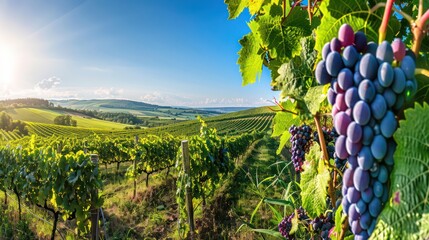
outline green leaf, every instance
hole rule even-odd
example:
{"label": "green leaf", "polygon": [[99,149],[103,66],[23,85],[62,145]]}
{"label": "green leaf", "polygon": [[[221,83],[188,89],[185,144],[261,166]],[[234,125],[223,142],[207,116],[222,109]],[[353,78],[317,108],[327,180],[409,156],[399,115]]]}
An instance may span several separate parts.
{"label": "green leaf", "polygon": [[291,221],[292,226],[290,231],[289,232],[290,235],[293,235],[298,229],[299,221],[298,216],[299,218],[299,215],[296,209],[295,212],[294,216]]}
{"label": "green leaf", "polygon": [[[272,73],[272,79],[271,85],[273,89],[282,91],[281,95],[282,99],[289,96],[295,99],[301,100],[307,91],[309,87],[316,85],[313,76],[313,69],[316,59],[317,53],[314,49],[314,40],[310,37],[305,37],[300,39],[299,45],[301,46],[301,50],[300,55],[295,56],[289,61],[282,64],[276,69],[271,70],[276,70],[276,74]],[[273,65],[275,69],[276,62],[272,65],[270,67],[270,70]]]}
{"label": "green leaf", "polygon": [[281,199],[277,199],[265,198],[264,201],[266,203],[277,205],[284,206],[293,206],[293,203],[290,201]]}
{"label": "green leaf", "polygon": [[331,239],[334,240],[338,239],[339,236],[341,232],[342,224],[343,217],[342,219],[342,217],[343,207],[341,203],[340,205],[337,209],[335,213],[335,224],[334,231],[331,235]]}
{"label": "green leaf", "polygon": [[272,58],[277,59],[283,62],[297,55],[299,55],[301,50],[300,39],[311,34],[310,26],[308,20],[306,20],[307,12],[299,8],[294,8],[289,14],[285,21],[283,23],[283,11],[282,6],[274,4],[264,7],[265,14],[260,17],[258,21],[259,26],[258,28],[262,41],[263,45],[269,49],[270,55]]}
{"label": "green leaf", "polygon": [[329,85],[324,85],[326,86],[318,86],[310,88],[307,92],[304,98],[305,104],[306,102],[307,107],[311,113],[311,114],[315,115],[320,109],[322,103],[326,98],[326,94],[324,90],[324,88]]}
{"label": "green leaf", "polygon": [[[239,41],[242,47],[238,53],[239,55],[238,63],[240,67],[240,73],[241,71],[243,81],[242,84],[245,85],[253,83],[259,78],[262,72],[263,58],[263,52],[260,46],[261,42],[260,38],[258,33],[251,32],[245,36]],[[256,21],[251,21],[249,24],[250,29],[255,28]]]}
{"label": "green leaf", "polygon": [[250,14],[254,15],[254,14],[258,13],[262,6],[264,2],[264,0],[248,0],[248,5]]}
{"label": "green leaf", "polygon": [[395,164],[390,177],[391,182],[390,187],[390,199],[384,208],[378,219],[376,227],[371,237],[373,239],[429,239],[429,135],[429,105],[425,103],[422,105],[416,104],[414,109],[409,109],[405,111],[405,120],[400,121],[400,127],[394,135],[394,138],[398,145],[394,155]]}
{"label": "green leaf", "polygon": [[248,4],[248,0],[225,0],[224,3],[227,4],[229,15],[228,19],[232,19],[237,18],[244,9]]}
{"label": "green leaf", "polygon": [[330,175],[329,170],[324,164],[322,157],[322,153],[318,144],[314,143],[310,149],[309,153],[306,156],[306,160],[304,163],[303,168],[304,170],[301,175],[301,179],[300,183],[301,189],[302,206],[307,212],[310,217],[314,218],[325,212],[326,208],[326,202],[328,182],[330,179]]}
{"label": "green leaf", "polygon": [[[276,113],[276,115],[273,120],[273,130],[272,137],[276,137],[281,136],[279,146],[277,150],[277,154],[280,154],[282,150],[288,141],[289,141],[290,137],[289,129],[291,125],[298,125],[300,121],[300,119],[296,115],[289,112],[283,111],[281,111]],[[283,108],[283,109],[288,110],[286,111],[296,112],[295,108],[295,104],[293,103],[289,100],[286,101],[281,103]]]}
{"label": "green leaf", "polygon": [[284,238],[280,233],[280,232],[272,230],[266,229],[252,229],[252,231],[261,233],[273,236],[279,238],[284,239]]}

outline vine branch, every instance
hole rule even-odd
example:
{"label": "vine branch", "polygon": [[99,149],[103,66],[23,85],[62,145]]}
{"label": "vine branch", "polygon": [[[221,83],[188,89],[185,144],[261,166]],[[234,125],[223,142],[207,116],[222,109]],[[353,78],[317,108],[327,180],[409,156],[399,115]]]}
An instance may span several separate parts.
{"label": "vine branch", "polygon": [[379,43],[383,42],[385,40],[387,28],[390,17],[392,13],[392,8],[394,0],[387,0],[387,1],[384,14],[381,25],[379,29]]}
{"label": "vine branch", "polygon": [[[322,149],[323,154],[323,158],[325,162],[328,166],[329,164],[330,166],[328,153],[324,136],[323,131],[321,126],[319,117],[321,117],[317,114],[315,115],[314,116],[314,121],[315,121],[319,139],[321,149]],[[329,194],[332,204],[335,204],[336,200],[335,198],[335,194],[334,189],[332,176],[329,181],[329,185],[328,188]]]}
{"label": "vine branch", "polygon": [[422,39],[423,41],[424,33],[424,27],[426,23],[429,19],[429,8],[423,15],[416,20],[414,24],[412,24],[412,30],[414,37],[414,43],[412,49],[416,56],[417,57],[420,55],[418,54],[420,50]]}
{"label": "vine branch", "polygon": [[[394,5],[393,11],[394,11],[400,15],[405,19],[411,24],[415,23],[414,22],[414,20],[412,16],[411,16],[399,9],[395,8],[395,6]],[[386,7],[386,3],[382,2],[378,3],[371,8],[369,12],[372,14],[377,10],[382,7]]]}
{"label": "vine branch", "polygon": [[424,69],[420,68],[416,68],[415,71],[415,75],[419,75],[417,74],[423,75],[427,77],[429,77],[429,70]]}
{"label": "vine branch", "polygon": [[343,221],[341,231],[339,237],[340,240],[342,240],[346,237],[345,236],[347,230],[348,224],[347,217],[345,217]]}

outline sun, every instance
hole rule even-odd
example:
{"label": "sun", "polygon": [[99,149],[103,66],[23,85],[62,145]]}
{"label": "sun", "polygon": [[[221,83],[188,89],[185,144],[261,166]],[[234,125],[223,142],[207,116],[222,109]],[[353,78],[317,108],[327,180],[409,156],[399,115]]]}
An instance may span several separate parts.
{"label": "sun", "polygon": [[9,84],[13,83],[15,76],[16,71],[16,67],[17,53],[13,47],[5,45],[0,45],[0,88],[1,90],[5,90],[8,88]]}

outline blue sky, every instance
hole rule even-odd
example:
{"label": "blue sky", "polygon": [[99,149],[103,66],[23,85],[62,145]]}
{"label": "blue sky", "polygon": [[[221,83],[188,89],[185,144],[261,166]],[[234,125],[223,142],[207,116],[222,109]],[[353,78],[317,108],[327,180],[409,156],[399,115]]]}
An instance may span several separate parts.
{"label": "blue sky", "polygon": [[264,73],[260,82],[242,88],[239,68],[236,63],[240,47],[238,40],[249,31],[246,23],[251,19],[247,11],[235,20],[229,22],[226,6],[222,0],[188,0],[182,1],[160,0],[145,1],[131,0],[0,0],[0,69],[6,69],[0,76],[0,89],[2,98],[27,97],[39,97],[55,99],[74,98],[82,99],[103,98],[118,98],[142,101],[164,105],[203,106],[254,106],[265,105],[279,94],[270,90],[268,72]]}

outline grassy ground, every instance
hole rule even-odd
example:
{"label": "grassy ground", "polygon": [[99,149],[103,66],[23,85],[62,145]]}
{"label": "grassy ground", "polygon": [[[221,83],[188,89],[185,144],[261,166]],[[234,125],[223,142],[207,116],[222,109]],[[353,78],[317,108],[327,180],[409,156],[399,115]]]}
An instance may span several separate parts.
{"label": "grassy ground", "polygon": [[[254,211],[259,202],[265,197],[274,198],[281,198],[283,194],[283,186],[279,185],[281,181],[288,182],[290,174],[284,157],[275,154],[278,143],[269,137],[265,137],[254,143],[245,155],[236,161],[237,167],[220,186],[213,197],[209,198],[205,209],[202,209],[200,200],[194,200],[195,212],[195,221],[199,239],[262,239],[261,235],[250,230],[253,228],[273,228],[279,223],[273,220],[273,214],[268,204],[261,204],[258,209]],[[104,197],[103,211],[106,224],[102,218],[101,231],[103,236],[109,239],[178,239],[177,230],[178,213],[175,195],[176,190],[175,179],[176,173],[164,171],[150,176],[149,187],[145,186],[145,175],[140,176],[138,180],[136,197],[133,199],[133,182],[125,178],[124,174],[130,163],[120,164],[118,171],[115,165],[109,165],[106,169],[100,165],[103,176],[104,187],[102,193]],[[24,210],[29,227],[40,239],[48,239],[51,229],[51,216],[30,206],[31,215]],[[60,223],[61,235],[65,238],[72,239],[71,224]],[[34,213],[49,222],[42,221],[38,218],[32,217]],[[12,209],[16,209],[13,204],[9,204]],[[2,194],[0,194],[0,201],[3,201]],[[275,179],[277,184],[271,184]],[[15,221],[17,216],[11,216]],[[267,178],[271,180],[262,181]],[[283,170],[283,174],[278,173]]]}

